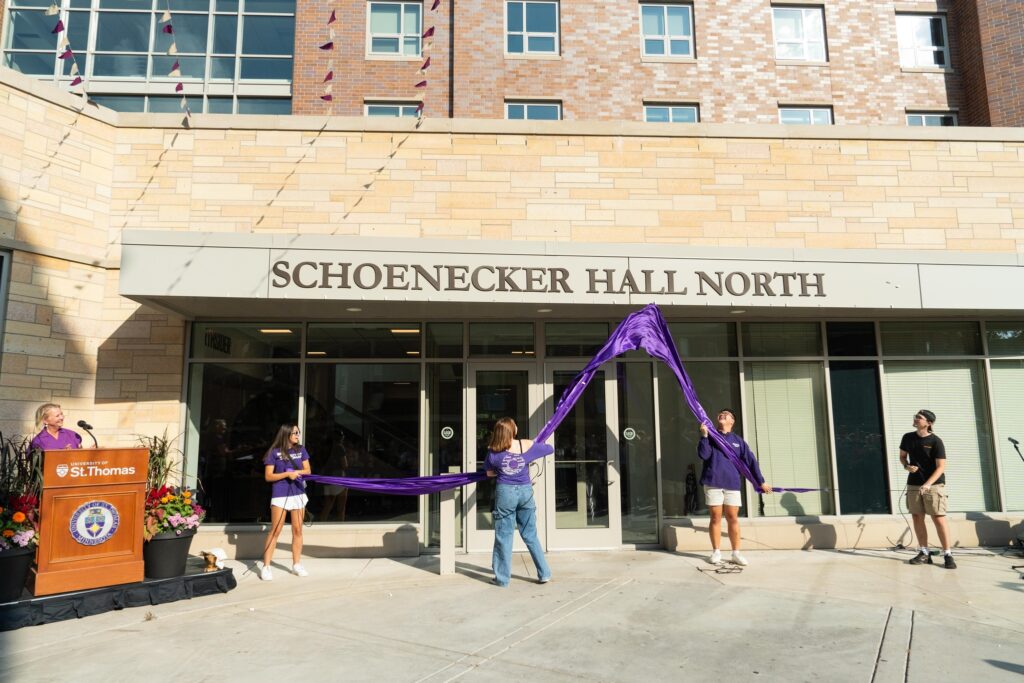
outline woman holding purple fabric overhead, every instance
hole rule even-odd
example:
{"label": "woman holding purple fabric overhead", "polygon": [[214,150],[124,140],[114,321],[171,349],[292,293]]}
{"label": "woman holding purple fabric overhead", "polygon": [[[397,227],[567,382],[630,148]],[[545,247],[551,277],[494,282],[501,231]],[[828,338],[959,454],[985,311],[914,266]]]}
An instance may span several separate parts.
{"label": "woman holding purple fabric overhead", "polygon": [[536,566],[539,583],[547,583],[552,576],[538,538],[536,528],[536,508],[528,464],[534,458],[525,456],[541,456],[553,453],[553,447],[542,443],[535,443],[527,439],[516,439],[517,426],[513,418],[505,417],[496,421],[488,446],[488,453],[484,466],[488,477],[496,477],[496,488],[493,512],[495,538],[491,564],[495,574],[492,583],[506,588],[511,578],[513,531],[518,526],[519,532],[531,555]]}
{"label": "woman holding purple fabric overhead", "polygon": [[[720,540],[723,511],[726,518],[732,551],[731,562],[744,567],[749,563],[740,553],[740,530],[738,512],[742,503],[741,492],[742,480],[739,470],[727,458],[719,445],[709,440],[709,429],[702,422],[700,429],[702,437],[698,443],[697,454],[704,463],[700,482],[704,487],[706,501],[710,515],[709,533],[713,551],[708,561],[712,564],[721,564]],[[731,409],[721,409],[717,415],[718,431],[739,454],[756,479],[763,493],[772,493],[772,487],[765,482],[756,458],[745,440],[732,432],[735,422],[735,416]]]}
{"label": "woman holding purple fabric overhead", "polygon": [[42,430],[30,441],[30,449],[48,450],[69,449],[82,449],[82,437],[76,432],[62,428],[65,418],[60,405],[52,403],[44,403],[36,411],[36,423]]}
{"label": "woman holding purple fabric overhead", "polygon": [[308,501],[305,491],[305,484],[300,477],[311,473],[308,451],[299,443],[301,434],[297,424],[282,424],[264,459],[266,481],[272,483],[271,498],[271,523],[263,555],[263,564],[259,578],[265,581],[272,580],[271,560],[284,524],[286,512],[290,515],[292,531],[292,572],[301,577],[309,576],[301,562],[304,509]]}

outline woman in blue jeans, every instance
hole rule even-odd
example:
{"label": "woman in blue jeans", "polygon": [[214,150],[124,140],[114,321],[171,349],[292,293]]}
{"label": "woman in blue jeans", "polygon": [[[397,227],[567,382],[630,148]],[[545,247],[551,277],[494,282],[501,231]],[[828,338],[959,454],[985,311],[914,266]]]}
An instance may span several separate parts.
{"label": "woman in blue jeans", "polygon": [[551,571],[546,562],[536,531],[536,509],[528,464],[535,456],[539,457],[553,453],[553,447],[546,444],[535,444],[527,439],[516,439],[517,427],[513,418],[503,417],[496,422],[488,446],[489,452],[485,462],[485,469],[489,477],[496,477],[496,489],[493,513],[495,537],[492,559],[492,566],[496,576],[491,582],[503,587],[507,587],[511,577],[513,534],[516,525],[532,557],[537,569],[538,583],[547,583],[551,577]]}

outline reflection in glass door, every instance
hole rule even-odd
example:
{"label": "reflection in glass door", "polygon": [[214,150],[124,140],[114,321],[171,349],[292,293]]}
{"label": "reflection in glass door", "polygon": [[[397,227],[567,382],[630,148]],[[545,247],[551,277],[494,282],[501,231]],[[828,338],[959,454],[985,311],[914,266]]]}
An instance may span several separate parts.
{"label": "reflection in glass door", "polygon": [[619,362],[617,366],[619,421],[619,456],[621,479],[622,543],[649,544],[657,543],[659,538],[658,515],[657,460],[655,445],[653,367],[650,362],[634,363]]}
{"label": "reflection in glass door", "polygon": [[[614,397],[614,385],[604,371],[599,371],[552,436],[555,450],[553,476],[549,478],[548,489],[553,501],[553,520],[548,522],[550,548],[615,548],[621,544],[618,476],[615,465],[616,456],[614,431],[617,419],[610,407]],[[549,364],[547,385],[552,388],[548,396],[550,416],[558,399],[576,376],[580,368]]]}
{"label": "reflection in glass door", "polygon": [[[487,453],[487,442],[494,424],[501,417],[511,417],[516,421],[521,437],[530,438],[540,426],[531,422],[537,400],[533,379],[533,369],[519,364],[471,364],[468,408],[470,412],[467,454],[469,471],[478,471],[482,469]],[[492,512],[494,492],[494,481],[487,481],[465,489],[468,497],[467,519],[468,551],[489,551],[493,544],[493,523]],[[538,528],[543,529],[543,481],[534,486],[538,511]],[[531,466],[531,474],[536,478],[542,468],[539,463]],[[520,550],[521,540],[516,535],[516,548]]]}

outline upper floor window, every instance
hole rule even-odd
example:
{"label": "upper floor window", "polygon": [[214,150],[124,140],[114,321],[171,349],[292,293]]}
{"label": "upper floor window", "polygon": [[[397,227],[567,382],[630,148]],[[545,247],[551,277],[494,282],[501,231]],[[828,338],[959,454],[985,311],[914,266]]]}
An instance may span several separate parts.
{"label": "upper floor window", "polygon": [[669,56],[694,57],[692,7],[684,4],[663,4],[645,3],[640,5],[643,52],[644,56]]}
{"label": "upper floor window", "polygon": [[381,117],[416,117],[418,104],[405,102],[378,102],[378,103],[365,103],[365,113],[368,116]]}
{"label": "upper floor window", "polygon": [[368,2],[369,19],[368,24],[368,52],[372,55],[389,55],[409,57],[419,57],[421,53],[421,40],[422,30],[421,26],[422,2]]}
{"label": "upper floor window", "polygon": [[901,67],[946,68],[949,64],[949,56],[945,16],[941,15],[911,14],[900,14],[896,16]]}
{"label": "upper floor window", "polygon": [[506,104],[506,118],[510,120],[561,120],[561,104],[557,102],[542,102],[508,101]]}
{"label": "upper floor window", "polygon": [[955,114],[948,112],[935,112],[931,113],[922,112],[918,113],[908,113],[906,117],[907,124],[911,126],[957,126],[957,118]]}
{"label": "upper floor window", "polygon": [[694,105],[653,104],[644,106],[645,122],[697,123],[699,119],[698,108]]}
{"label": "upper floor window", "polygon": [[820,7],[790,7],[776,6],[772,8],[776,59],[816,62],[827,61],[824,19],[824,9]]}
{"label": "upper floor window", "polygon": [[557,2],[535,1],[507,1],[506,6],[506,52],[510,54],[559,54],[559,6]]}
{"label": "upper floor window", "polygon": [[783,124],[802,125],[829,125],[833,124],[832,109],[829,107],[780,107],[779,112],[779,122]]}

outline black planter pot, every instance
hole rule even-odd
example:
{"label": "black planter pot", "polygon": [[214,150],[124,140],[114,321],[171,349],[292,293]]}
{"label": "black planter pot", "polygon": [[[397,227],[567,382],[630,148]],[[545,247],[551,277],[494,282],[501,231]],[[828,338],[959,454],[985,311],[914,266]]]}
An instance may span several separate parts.
{"label": "black planter pot", "polygon": [[172,531],[158,534],[144,544],[143,552],[145,569],[145,577],[156,579],[171,578],[184,575],[191,541],[197,530],[193,529],[184,531],[179,535]]}
{"label": "black planter pot", "polygon": [[35,548],[20,548],[0,552],[0,603],[11,602],[20,599],[31,567],[35,557]]}

